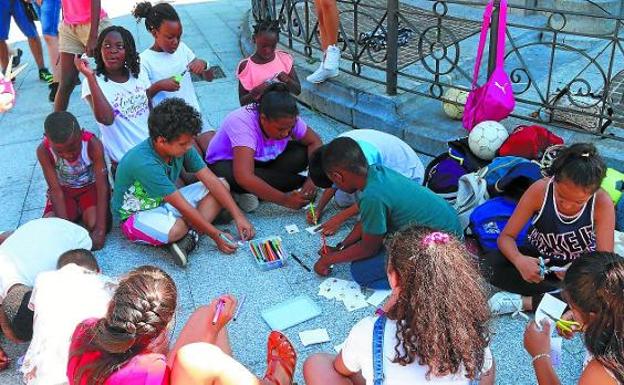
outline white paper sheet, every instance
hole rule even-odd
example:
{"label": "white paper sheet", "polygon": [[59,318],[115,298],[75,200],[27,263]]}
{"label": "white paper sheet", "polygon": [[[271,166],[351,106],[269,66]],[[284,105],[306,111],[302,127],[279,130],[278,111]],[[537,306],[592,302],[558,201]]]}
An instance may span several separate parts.
{"label": "white paper sheet", "polygon": [[330,341],[330,339],[326,329],[322,328],[323,329],[316,329],[299,332],[299,334],[302,344],[305,346],[322,343]]}

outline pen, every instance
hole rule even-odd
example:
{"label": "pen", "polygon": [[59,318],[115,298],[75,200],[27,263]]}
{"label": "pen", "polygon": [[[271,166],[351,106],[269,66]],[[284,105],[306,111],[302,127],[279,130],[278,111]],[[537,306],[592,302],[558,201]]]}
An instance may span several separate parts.
{"label": "pen", "polygon": [[246,298],[246,295],[243,294],[239,303],[238,304],[237,308],[233,317],[233,320],[236,321],[240,311]]}
{"label": "pen", "polygon": [[291,257],[306,270],[306,271],[311,272],[311,269],[307,266],[293,253],[291,253]]}
{"label": "pen", "polygon": [[219,299],[219,300],[217,304],[215,314],[212,320],[212,325],[216,325],[216,323],[221,314],[224,304],[224,303],[223,299]]}

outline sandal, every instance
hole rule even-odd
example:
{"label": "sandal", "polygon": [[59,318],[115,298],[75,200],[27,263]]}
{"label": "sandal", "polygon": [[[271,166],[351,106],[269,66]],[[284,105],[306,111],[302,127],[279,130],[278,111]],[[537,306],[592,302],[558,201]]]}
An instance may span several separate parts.
{"label": "sandal", "polygon": [[6,370],[9,366],[10,364],[10,360],[9,358],[4,351],[0,347],[0,371]]}
{"label": "sandal", "polygon": [[[285,335],[278,331],[272,331],[269,336],[267,342],[267,370],[263,379],[275,385],[291,385],[293,380],[294,371],[296,366],[297,356],[296,352],[292,344]],[[277,365],[281,365],[286,374],[289,379],[287,383],[283,384],[274,378]]]}

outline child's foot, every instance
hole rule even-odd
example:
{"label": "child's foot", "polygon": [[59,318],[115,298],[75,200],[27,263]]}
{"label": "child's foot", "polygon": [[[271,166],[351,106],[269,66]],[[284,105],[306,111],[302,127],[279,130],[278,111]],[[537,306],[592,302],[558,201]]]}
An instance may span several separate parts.
{"label": "child's foot", "polygon": [[280,332],[276,331],[272,331],[269,336],[267,343],[267,370],[264,379],[265,382],[273,385],[291,385],[293,380],[294,371],[296,366],[297,355],[295,350],[288,338]]}
{"label": "child's foot", "polygon": [[16,51],[17,54],[13,56],[12,62],[12,66],[13,68],[17,68],[20,64],[21,63],[21,59],[23,52],[20,48],[17,48]]}
{"label": "child's foot", "polygon": [[170,253],[175,264],[180,267],[185,267],[188,261],[188,254],[196,248],[199,236],[194,230],[189,230],[189,232],[181,239],[168,245],[168,249]]}
{"label": "child's foot", "polygon": [[49,71],[47,68],[44,67],[39,69],[39,79],[48,83],[52,83],[53,81],[53,75]]}
{"label": "child's foot", "polygon": [[489,299],[488,304],[492,315],[499,315],[510,314],[523,311],[523,303],[521,295],[503,291],[502,291],[495,294]]}
{"label": "child's foot", "polygon": [[234,194],[234,199],[235,201],[241,209],[243,211],[247,213],[255,211],[259,206],[259,201],[258,197],[253,194],[249,193],[243,193],[241,194]]}
{"label": "child's foot", "polygon": [[49,84],[50,93],[49,94],[49,100],[50,102],[54,102],[55,101],[55,97],[58,90],[59,84],[59,82],[53,82]]}

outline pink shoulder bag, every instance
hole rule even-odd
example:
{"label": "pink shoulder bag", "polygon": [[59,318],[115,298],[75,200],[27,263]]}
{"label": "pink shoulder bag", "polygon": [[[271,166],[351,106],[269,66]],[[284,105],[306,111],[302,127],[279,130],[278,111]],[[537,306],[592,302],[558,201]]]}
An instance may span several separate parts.
{"label": "pink shoulder bag", "polygon": [[493,10],[493,0],[490,0],[485,9],[473,77],[471,91],[468,96],[463,115],[463,125],[469,132],[479,123],[488,120],[499,121],[505,118],[513,111],[515,104],[510,78],[504,70],[505,39],[506,27],[507,0],[500,0],[500,6],[497,47],[496,67],[487,82],[482,87],[476,87],[486,39],[490,27]]}

